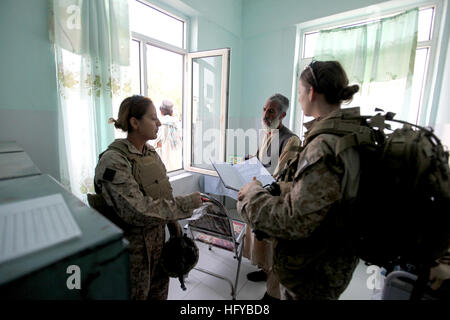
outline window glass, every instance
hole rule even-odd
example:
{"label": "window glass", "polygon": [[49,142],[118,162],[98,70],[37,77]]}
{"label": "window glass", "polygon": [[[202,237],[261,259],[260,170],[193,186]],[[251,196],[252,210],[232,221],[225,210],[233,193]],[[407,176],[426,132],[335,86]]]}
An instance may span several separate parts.
{"label": "window glass", "polygon": [[319,35],[319,32],[317,32],[313,33],[305,34],[304,41],[304,47],[303,54],[303,58],[312,58],[314,55],[314,51],[316,46],[316,42]]}
{"label": "window glass", "polygon": [[220,130],[221,98],[222,74],[222,56],[214,56],[210,57],[194,58],[192,68],[192,81],[193,85],[192,100],[192,147],[191,162],[196,167],[204,169],[213,169],[209,158],[211,158],[216,161],[221,161],[219,148]]}
{"label": "window glass", "polygon": [[134,0],[130,0],[129,4],[130,16],[130,29],[133,31],[173,45],[182,48],[184,47],[184,22],[155,9],[142,2]]}
{"label": "window glass", "polygon": [[433,7],[430,8],[422,10],[419,11],[418,30],[418,41],[424,41],[431,40],[431,34],[433,17],[434,9]]}
{"label": "window glass", "polygon": [[[390,111],[397,114],[396,118],[415,123],[419,123],[420,110],[424,84],[430,50],[430,48],[421,42],[431,40],[431,34],[434,16],[434,7],[419,9],[418,26],[418,43],[414,65],[414,74],[412,78],[412,84],[409,92],[404,90],[407,79],[399,79],[386,82],[371,82],[360,87],[360,91],[355,95],[351,103],[342,107],[348,107],[361,106],[361,113],[370,114],[374,114],[375,108],[380,108],[387,112]],[[306,65],[313,58],[319,32],[314,32],[310,33],[305,33],[300,65]],[[294,128],[297,132],[301,132],[301,121]],[[356,22],[351,24],[352,26],[363,23]],[[310,120],[310,117],[304,117],[304,121]],[[300,112],[296,112],[296,117],[301,116]]]}
{"label": "window glass", "polygon": [[[179,54],[147,44],[147,65],[148,87],[148,95],[152,100],[156,108],[161,124],[158,133],[157,139],[150,142],[156,149],[166,167],[167,171],[174,171],[182,168],[182,124],[183,62],[183,55]],[[164,100],[167,107],[160,108]]]}

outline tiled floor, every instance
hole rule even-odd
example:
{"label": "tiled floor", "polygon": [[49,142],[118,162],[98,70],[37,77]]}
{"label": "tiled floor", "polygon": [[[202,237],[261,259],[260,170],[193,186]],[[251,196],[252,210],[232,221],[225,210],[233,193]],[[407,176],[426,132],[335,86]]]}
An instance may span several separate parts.
{"label": "tiled floor", "polygon": [[[169,300],[231,300],[231,288],[228,282],[193,269],[185,281],[186,291],[182,291],[178,279],[170,278],[169,296]],[[234,284],[237,266],[237,260],[233,258],[233,253],[216,248],[209,250],[207,245],[197,242],[200,253],[200,257],[197,266],[219,274],[230,279]],[[237,300],[258,300],[264,295],[266,282],[252,282],[247,280],[246,275],[249,272],[258,270],[256,267],[250,264],[249,260],[243,257],[239,276],[237,294]],[[339,299],[344,300],[370,300],[372,295],[372,291],[366,288],[366,283],[367,277],[365,264],[360,263],[355,271],[353,278],[349,286]]]}

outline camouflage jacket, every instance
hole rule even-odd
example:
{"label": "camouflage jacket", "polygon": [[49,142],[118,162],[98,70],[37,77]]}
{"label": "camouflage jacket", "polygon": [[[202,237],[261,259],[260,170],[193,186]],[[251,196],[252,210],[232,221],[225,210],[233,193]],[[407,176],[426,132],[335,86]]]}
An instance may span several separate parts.
{"label": "camouflage jacket", "polygon": [[[165,227],[166,223],[191,216],[195,207],[192,195],[177,197],[173,198],[171,186],[168,182],[165,168],[153,147],[145,144],[143,152],[139,152],[127,139],[117,139],[100,157],[95,173],[94,181],[97,193],[101,194],[109,207],[113,208],[118,217],[130,226],[124,233],[129,242],[131,298],[144,300],[148,298],[153,299],[166,299],[169,281],[168,276],[161,272],[159,263],[165,239]],[[131,165],[129,158],[137,159],[142,165]],[[125,153],[110,147],[119,145]]]}
{"label": "camouflage jacket", "polygon": [[[338,137],[330,134],[320,134],[309,142],[291,165],[295,164],[291,175],[286,176],[284,182],[289,183],[291,187],[280,196],[271,196],[267,190],[256,184],[237,203],[238,211],[251,228],[265,233],[274,239],[274,269],[283,285],[295,292],[299,290],[307,293],[305,297],[319,297],[324,296],[315,291],[317,286],[309,282],[312,278],[317,282],[320,276],[323,281],[323,292],[330,291],[329,284],[335,282],[347,285],[355,264],[356,258],[344,248],[336,249],[336,243],[331,249],[330,242],[337,242],[333,237],[333,219],[342,202],[350,201],[356,197],[359,181],[359,155],[353,148],[343,152],[337,157],[335,153]],[[359,115],[359,107],[335,111],[322,119],[341,113]],[[308,131],[322,118],[304,124]],[[339,289],[330,297],[335,297],[340,294],[342,286],[336,285]],[[334,276],[327,276],[326,268],[332,268]],[[335,270],[346,270],[343,275]]]}

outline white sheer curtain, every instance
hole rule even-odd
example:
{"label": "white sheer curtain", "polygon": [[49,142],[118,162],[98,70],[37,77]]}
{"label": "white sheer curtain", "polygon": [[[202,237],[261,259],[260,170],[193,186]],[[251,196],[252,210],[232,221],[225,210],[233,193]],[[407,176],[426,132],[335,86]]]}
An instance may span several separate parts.
{"label": "white sheer curtain", "polygon": [[[417,45],[418,25],[418,7],[394,16],[381,19],[371,23],[321,30],[315,44],[314,55],[314,60],[336,60],[340,62],[348,75],[351,84],[359,84],[360,90],[354,97],[352,103],[342,107],[349,107],[360,106],[362,114],[374,114],[374,109],[378,108],[396,113],[396,118],[415,123],[417,118],[419,103],[411,103],[411,93],[413,89],[413,81]],[[300,120],[302,116],[301,107],[298,103],[294,115],[294,132],[302,132],[303,125]],[[297,80],[302,71],[301,66],[302,62],[300,57],[297,72]],[[298,88],[298,81],[295,87]]]}
{"label": "white sheer curtain", "polygon": [[62,183],[81,199],[86,201],[86,193],[93,192],[93,178],[98,156],[114,139],[114,127],[108,123],[108,118],[113,116],[113,104],[119,104],[127,96],[132,95],[129,61],[130,34],[128,12],[128,0],[52,0],[52,17],[50,34],[54,44],[57,71],[59,106],[59,144],[61,175]]}
{"label": "white sheer curtain", "polygon": [[314,60],[339,60],[344,67],[351,83],[358,83],[361,87],[360,91],[354,98],[352,106],[361,106],[363,113],[372,113],[375,107],[396,113],[398,119],[415,122],[418,110],[411,107],[410,101],[415,58],[416,54],[418,27],[418,7],[400,14],[367,24],[320,31],[314,54]]}

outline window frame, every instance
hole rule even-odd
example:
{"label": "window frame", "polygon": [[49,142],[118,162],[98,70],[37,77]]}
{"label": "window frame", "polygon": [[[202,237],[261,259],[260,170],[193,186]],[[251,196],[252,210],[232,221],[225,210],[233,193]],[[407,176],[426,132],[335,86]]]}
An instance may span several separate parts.
{"label": "window frame", "polygon": [[138,41],[140,59],[139,63],[140,83],[140,93],[148,97],[147,50],[146,45],[154,46],[183,56],[182,89],[182,130],[183,134],[182,155],[182,168],[168,172],[169,178],[187,172],[192,172],[217,176],[216,171],[196,167],[192,165],[192,92],[193,88],[192,83],[192,59],[201,57],[222,56],[222,75],[221,92],[219,156],[220,160],[226,161],[226,131],[228,124],[229,85],[231,49],[227,48],[192,52],[187,51],[187,41],[188,19],[181,17],[161,8],[146,0],[135,0],[175,19],[182,21],[184,25],[183,30],[183,47],[179,47],[137,32],[131,30],[131,41]]}
{"label": "window frame", "polygon": [[157,11],[183,23],[182,47],[178,47],[174,45],[158,40],[148,37],[149,38],[166,45],[176,48],[180,48],[184,50],[186,50],[187,46],[187,33],[188,25],[187,18],[181,16],[173,13],[170,11],[164,9],[159,6],[156,5],[147,0],[135,0],[133,1],[139,2],[147,6],[148,6]]}
{"label": "window frame", "polygon": [[[134,31],[131,31],[131,41],[137,41],[139,44],[139,52],[140,60],[139,58],[140,88],[140,94],[148,97],[148,80],[147,57],[147,45],[149,45],[181,55],[183,60],[182,62],[183,70],[181,75],[182,79],[182,132],[184,132],[185,125],[186,110],[185,106],[186,102],[185,96],[186,86],[186,64],[188,52],[186,48],[186,37],[188,25],[187,19],[185,19],[159,7],[145,0],[134,0],[150,7],[172,18],[183,22],[183,47],[179,47],[168,43]],[[184,143],[183,141],[182,158],[182,167],[168,172],[169,176],[177,175],[185,171],[184,155],[185,151]]]}
{"label": "window frame", "polygon": [[222,68],[221,95],[220,118],[219,160],[225,162],[226,160],[226,145],[228,121],[229,86],[231,48],[224,48],[222,49],[217,49],[187,53],[187,88],[186,92],[187,96],[186,100],[186,105],[190,108],[186,114],[186,128],[184,141],[186,142],[185,147],[186,152],[184,153],[183,158],[186,171],[189,171],[214,176],[218,176],[216,171],[193,166],[192,161],[192,117],[193,77],[192,67],[193,59],[216,56],[222,56]]}
{"label": "window frame", "polygon": [[[317,32],[326,29],[332,29],[344,26],[375,21],[387,17],[392,16],[416,7],[420,10],[424,10],[433,7],[434,9],[431,29],[430,34],[431,40],[422,41],[418,41],[416,50],[423,48],[428,48],[428,53],[424,73],[419,101],[419,106],[416,120],[417,124],[424,125],[429,125],[432,108],[431,105],[435,89],[437,76],[437,67],[435,63],[438,58],[438,54],[441,50],[442,24],[442,19],[444,4],[447,0],[437,0],[421,1],[413,0],[406,4],[396,1],[354,10],[310,21],[297,25],[297,33],[296,41],[293,78],[293,85],[291,97],[298,107],[300,113],[298,119],[301,120],[300,131],[300,136],[303,137],[304,129],[303,125],[305,117],[298,102],[298,78],[304,67],[312,61],[312,58],[303,58],[305,42],[305,35]],[[296,119],[295,108],[291,108],[290,113],[290,128],[295,129],[295,123]],[[428,84],[427,88],[424,84]],[[428,103],[429,107],[425,107]]]}

